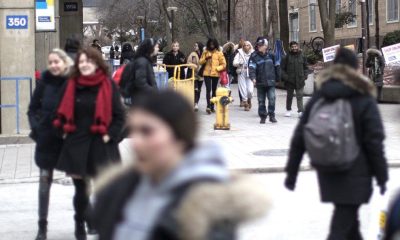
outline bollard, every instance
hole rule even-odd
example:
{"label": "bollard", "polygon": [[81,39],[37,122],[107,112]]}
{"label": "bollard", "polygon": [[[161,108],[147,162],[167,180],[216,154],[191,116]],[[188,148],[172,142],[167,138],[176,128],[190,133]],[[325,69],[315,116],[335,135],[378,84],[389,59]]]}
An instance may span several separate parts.
{"label": "bollard", "polygon": [[212,98],[211,101],[215,106],[216,104],[216,122],[214,125],[214,130],[230,130],[229,115],[229,104],[233,102],[233,100],[230,96],[230,90],[224,87],[221,87],[217,89],[216,93],[216,97]]}

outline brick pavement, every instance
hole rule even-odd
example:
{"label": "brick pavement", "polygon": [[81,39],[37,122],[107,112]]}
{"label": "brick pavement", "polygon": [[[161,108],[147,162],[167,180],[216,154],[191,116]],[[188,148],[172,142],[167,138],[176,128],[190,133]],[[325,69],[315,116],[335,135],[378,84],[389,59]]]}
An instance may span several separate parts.
{"label": "brick pavement", "polygon": [[[260,126],[257,114],[257,104],[254,100],[254,106],[251,112],[245,112],[238,107],[239,101],[237,95],[237,89],[235,84],[233,87],[233,95],[236,101],[231,106],[231,112],[230,110],[232,129],[229,131],[213,131],[213,125],[215,118],[214,114],[210,116],[205,113],[205,101],[202,99],[200,112],[198,113],[201,123],[200,134],[202,140],[212,140],[218,143],[223,147],[227,157],[229,167],[233,169],[237,169],[254,172],[267,172],[282,171],[286,160],[286,155],[289,145],[291,136],[298,120],[296,117],[286,118],[283,116],[285,112],[285,99],[286,93],[281,90],[277,90],[277,118],[279,122],[275,124],[268,123]],[[34,153],[34,145],[30,143],[26,144],[0,145],[0,183],[27,182],[32,182],[37,181],[38,171],[33,159]],[[387,156],[392,166],[400,167],[400,124],[398,120],[400,117],[400,105],[386,104],[380,106],[381,111],[384,121],[387,137],[385,144]],[[66,176],[62,173],[55,173],[55,179],[62,179]],[[308,161],[303,161],[302,169],[309,169]],[[296,108],[294,100],[294,110]]]}

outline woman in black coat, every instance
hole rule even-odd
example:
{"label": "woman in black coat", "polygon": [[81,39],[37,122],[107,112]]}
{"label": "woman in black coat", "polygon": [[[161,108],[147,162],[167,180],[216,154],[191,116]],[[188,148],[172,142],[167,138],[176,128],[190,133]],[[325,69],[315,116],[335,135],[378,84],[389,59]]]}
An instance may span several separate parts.
{"label": "woman in black coat", "polygon": [[[172,50],[166,54],[163,60],[164,65],[175,66],[183,64],[186,64],[186,57],[184,53],[180,51],[180,47],[179,42],[175,41],[172,45]],[[175,67],[167,67],[167,70],[169,78],[170,78],[174,77],[174,73]],[[185,79],[185,68],[181,68],[180,71],[180,77],[181,79]]]}
{"label": "woman in black coat", "polygon": [[85,219],[84,214],[88,206],[88,187],[87,180],[96,176],[101,169],[114,162],[116,162],[120,160],[118,145],[120,141],[125,115],[117,88],[111,79],[110,81],[107,73],[108,69],[100,54],[95,50],[89,48],[78,53],[77,60],[72,77],[67,83],[57,111],[57,116],[53,123],[58,128],[61,130],[65,139],[58,164],[57,169],[65,172],[73,178],[76,192],[74,198],[75,218],[76,224],[75,235],[78,240],[82,239],[86,239],[86,234],[84,222]]}
{"label": "woman in black coat", "polygon": [[122,47],[120,61],[120,65],[128,64],[128,63],[133,61],[135,53],[135,52],[131,44],[129,43],[124,43]]}
{"label": "woman in black coat", "polygon": [[365,77],[357,72],[358,61],[354,53],[347,49],[339,49],[332,67],[319,74],[317,81],[318,90],[307,105],[305,113],[295,131],[291,144],[288,163],[286,167],[287,177],[284,185],[290,190],[294,190],[301,160],[306,150],[303,130],[309,118],[312,107],[319,99],[323,98],[327,100],[348,99],[352,107],[355,131],[360,149],[360,153],[354,164],[348,171],[340,172],[329,172],[317,170],[318,180],[322,202],[334,203],[335,207],[332,219],[329,240],[343,240],[348,239],[357,240],[362,239],[359,228],[358,211],[361,205],[369,202],[373,190],[372,179],[376,179],[382,194],[386,191],[386,184],[388,177],[387,161],[385,157],[383,144],[384,138],[384,130],[381,118],[375,98],[376,90],[372,83]]}
{"label": "woman in black coat", "polygon": [[39,230],[36,240],[46,239],[47,233],[47,221],[49,205],[50,189],[53,179],[53,171],[59,158],[63,142],[61,138],[57,136],[55,129],[53,128],[52,121],[57,105],[56,99],[58,99],[64,84],[67,81],[68,75],[73,64],[73,60],[68,57],[67,53],[59,49],[53,49],[48,56],[48,69],[42,75],[41,79],[37,83],[34,93],[29,106],[28,115],[29,122],[32,130],[31,135],[32,139],[36,142],[35,157],[35,162],[40,169],[39,192]]}

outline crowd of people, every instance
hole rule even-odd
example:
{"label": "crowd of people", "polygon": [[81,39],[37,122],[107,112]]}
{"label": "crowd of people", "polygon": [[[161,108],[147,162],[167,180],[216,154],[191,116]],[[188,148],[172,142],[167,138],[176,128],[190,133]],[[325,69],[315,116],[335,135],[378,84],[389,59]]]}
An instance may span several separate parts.
{"label": "crowd of people", "polygon": [[[245,111],[251,111],[254,88],[257,88],[258,110],[261,125],[268,119],[275,124],[276,83],[282,79],[287,90],[286,116],[291,117],[292,100],[296,91],[299,122],[292,139],[286,170],[287,176],[284,184],[287,189],[294,191],[303,155],[307,152],[317,172],[322,202],[333,203],[335,207],[328,240],[362,239],[358,217],[359,206],[369,202],[372,192],[372,178],[377,180],[381,194],[385,194],[388,177],[388,168],[383,146],[384,130],[376,100],[376,87],[381,86],[383,69],[379,54],[371,50],[367,61],[374,77],[372,81],[358,72],[358,59],[352,51],[344,48],[338,50],[333,65],[318,75],[316,91],[307,105],[303,107],[303,91],[308,73],[307,61],[296,42],[291,42],[289,52],[279,64],[270,50],[268,39],[261,37],[256,40],[254,49],[250,41],[241,41],[238,46],[230,42],[221,47],[216,39],[209,39],[205,46],[200,42],[195,43],[192,53],[187,57],[181,52],[179,43],[175,41],[164,59],[170,77],[174,75],[173,66],[189,63],[195,66],[195,103],[190,103],[182,96],[170,90],[158,91],[153,66],[160,47],[155,39],[144,39],[134,53],[130,43],[122,46],[120,79],[117,83],[111,79],[108,67],[96,46],[82,48],[78,41],[68,40],[65,50],[55,49],[48,54],[48,67],[39,78],[29,107],[28,116],[32,131],[30,136],[36,142],[35,161],[40,170],[38,213],[39,218],[37,240],[47,240],[49,201],[54,169],[64,172],[72,179],[75,189],[73,200],[76,240],[85,240],[88,234],[98,234],[100,240],[117,239],[133,239],[137,240],[156,239],[174,240],[183,239],[236,239],[236,230],[242,223],[265,215],[269,208],[268,198],[262,189],[248,177],[231,174],[226,167],[224,156],[215,144],[200,144],[197,137],[199,101],[203,82],[206,86],[207,113],[212,114],[216,110],[210,99],[215,96],[221,72],[226,70],[231,79],[237,78],[241,103]],[[134,163],[122,164],[118,144],[128,136],[131,140],[131,146],[137,156]],[[396,228],[389,224],[387,240],[395,240]],[[94,203],[88,199],[94,188]]]}

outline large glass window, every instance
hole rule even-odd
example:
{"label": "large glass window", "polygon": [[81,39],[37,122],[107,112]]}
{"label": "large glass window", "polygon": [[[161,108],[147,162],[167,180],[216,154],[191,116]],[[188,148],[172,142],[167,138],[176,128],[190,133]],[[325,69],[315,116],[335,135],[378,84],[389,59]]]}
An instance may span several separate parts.
{"label": "large glass window", "polygon": [[317,31],[316,20],[316,0],[310,0],[309,3],[309,30],[310,32],[314,32]]}
{"label": "large glass window", "polygon": [[[357,14],[357,0],[349,0],[348,2],[349,6],[348,7],[348,11],[352,13],[352,14],[356,16]],[[353,21],[348,24],[348,27],[356,27],[357,25],[357,20],[355,16],[353,20]]]}
{"label": "large glass window", "polygon": [[399,21],[399,0],[387,0],[387,21],[390,22]]}
{"label": "large glass window", "polygon": [[374,22],[374,0],[368,0],[368,5],[369,19],[369,23],[371,26]]}

